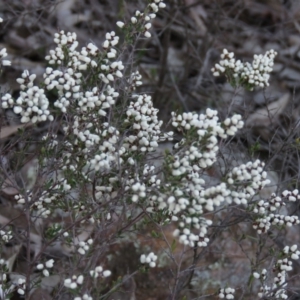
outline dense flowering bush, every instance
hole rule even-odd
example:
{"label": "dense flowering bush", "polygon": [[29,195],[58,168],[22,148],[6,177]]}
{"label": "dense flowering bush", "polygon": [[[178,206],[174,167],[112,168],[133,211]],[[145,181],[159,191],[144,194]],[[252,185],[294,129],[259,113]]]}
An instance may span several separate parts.
{"label": "dense flowering bush", "polygon": [[[30,186],[12,179],[11,169],[2,164],[2,189],[12,188],[16,191],[13,197],[12,207],[26,215],[25,234],[22,241],[28,254],[24,273],[14,274],[13,269],[16,256],[1,259],[1,299],[10,299],[14,293],[27,297],[39,288],[45,289],[45,278],[50,278],[55,282],[56,299],[105,299],[120,287],[120,282],[108,280],[110,276],[119,276],[106,268],[110,244],[116,243],[119,236],[129,228],[135,228],[135,234],[151,223],[161,226],[170,225],[179,244],[189,247],[196,253],[213,242],[212,229],[222,223],[214,219],[221,218],[224,211],[238,208],[248,214],[247,220],[259,236],[267,233],[272,226],[283,227],[299,224],[298,216],[289,214],[284,208],[288,203],[300,200],[298,190],[282,192],[280,196],[273,194],[268,199],[261,199],[258,193],[269,184],[264,162],[259,160],[229,166],[217,182],[210,182],[209,171],[218,163],[220,145],[244,127],[243,117],[237,114],[220,121],[217,111],[207,108],[205,112],[172,112],[170,121],[175,131],[167,131],[158,117],[158,111],[154,106],[150,95],[135,92],[142,83],[142,76],[135,69],[132,73],[123,61],[118,48],[121,38],[113,31],[107,33],[101,49],[91,42],[79,50],[76,34],[61,31],[53,36],[56,47],[45,57],[49,65],[45,70],[41,84],[35,84],[36,76],[25,70],[17,81],[20,86],[20,95],[15,97],[9,93],[1,94],[1,106],[3,110],[12,109],[20,118],[21,123],[32,125],[41,122],[47,122],[49,130],[35,145],[35,157],[34,184]],[[276,53],[272,50],[263,55],[255,56],[252,64],[236,61],[233,53],[224,50],[219,63],[213,69],[215,77],[224,72],[233,83],[251,88],[267,86]],[[287,272],[292,271],[292,260],[300,259],[297,245],[283,247],[273,267],[273,273],[257,267],[250,276],[262,282],[258,297],[271,297],[287,299]],[[158,11],[166,6],[161,0],[151,0],[144,12],[137,11],[127,24],[120,21],[116,24],[124,33],[123,49],[138,38],[150,38],[151,20],[155,18]],[[136,272],[149,272],[160,264],[159,255],[145,249],[140,251],[140,267]],[[152,155],[158,152],[160,143],[173,140],[175,134],[177,139],[172,151],[165,152],[162,165],[154,165]],[[4,255],[6,245],[15,237],[11,227],[13,221],[2,222],[0,256]],[[225,287],[215,291],[215,297],[234,300],[235,288]],[[6,60],[6,48],[0,51],[2,66],[7,66],[11,63]],[[182,292],[174,284],[172,300]],[[192,279],[195,266],[194,262],[188,273]],[[185,281],[184,271],[178,278]],[[271,282],[267,281],[269,274],[273,274]],[[67,265],[65,258],[74,261]],[[59,281],[55,276],[58,271]]]}

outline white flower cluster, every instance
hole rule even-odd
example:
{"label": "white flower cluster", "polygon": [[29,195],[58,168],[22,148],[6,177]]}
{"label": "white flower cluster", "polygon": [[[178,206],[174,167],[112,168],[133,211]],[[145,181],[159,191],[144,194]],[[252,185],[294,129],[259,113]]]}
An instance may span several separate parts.
{"label": "white flower cluster", "polygon": [[[106,51],[106,55],[107,59],[111,59],[116,57],[116,55],[117,51],[112,47],[115,47],[119,42],[119,37],[115,35],[115,32],[113,31],[109,33],[106,33],[105,37],[106,39],[103,44],[103,47]],[[107,84],[110,80],[108,77],[107,79],[108,81],[105,80]],[[100,69],[104,70],[107,68],[102,68]],[[122,64],[121,61],[120,63]],[[101,79],[101,76],[100,77]]]}
{"label": "white flower cluster", "polygon": [[54,117],[50,114],[49,107],[49,102],[47,97],[46,97],[44,89],[40,89],[38,86],[34,86],[34,80],[37,76],[34,74],[30,75],[26,69],[22,74],[22,78],[18,78],[17,81],[20,85],[21,90],[20,95],[17,100],[14,100],[11,95],[7,93],[1,98],[2,102],[1,104],[3,109],[11,108],[13,107],[14,112],[21,115],[21,122],[26,123],[30,122],[34,123],[48,120],[53,121]]}
{"label": "white flower cluster", "polygon": [[64,286],[71,289],[75,289],[79,286],[77,285],[82,285],[84,280],[84,276],[83,275],[79,275],[78,277],[75,275],[74,275],[70,278],[68,278],[64,280]]}
{"label": "white flower cluster", "polygon": [[90,248],[90,247],[93,243],[93,239],[89,239],[89,240],[86,241],[88,242],[80,241],[77,246],[78,248],[77,250],[79,254],[83,255],[87,254],[86,253]]}
{"label": "white flower cluster", "polygon": [[264,55],[254,55],[252,63],[246,62],[244,63],[239,60],[236,60],[233,52],[228,52],[226,48],[221,55],[221,59],[211,70],[214,76],[220,76],[223,72],[229,79],[229,81],[233,79],[236,83],[242,85],[244,84],[249,85],[249,88],[252,89],[256,86],[263,87],[269,86],[269,81],[271,71],[272,72],[274,63],[274,59],[277,54],[277,51],[271,50],[267,51]]}
{"label": "white flower cluster", "polygon": [[106,71],[106,77],[104,73],[100,73],[100,77],[104,83],[109,84],[110,80],[112,82],[116,80],[116,78],[121,78],[123,77],[123,73],[121,72],[124,68],[124,67],[121,61],[115,61],[111,63],[110,64],[108,60],[103,61],[107,64],[105,64],[101,65],[101,69],[104,71]]}
{"label": "white flower cluster", "polygon": [[8,243],[13,237],[12,232],[11,230],[6,231],[2,230],[0,230],[0,236],[3,242],[4,240],[4,243]]}
{"label": "white flower cluster", "polygon": [[297,248],[299,247],[296,245],[294,245],[290,247],[289,246],[285,246],[283,250],[283,253],[291,257],[291,259],[295,260],[299,259],[300,252]]}
{"label": "white flower cluster", "polygon": [[[170,168],[170,181],[179,180],[176,184],[170,185],[169,196],[151,196],[151,203],[152,205],[162,209],[167,208],[172,217],[172,221],[178,221],[178,227],[174,232],[174,236],[179,236],[179,242],[192,247],[196,245],[200,247],[206,247],[209,241],[207,236],[208,228],[212,223],[210,220],[206,219],[201,216],[205,211],[213,211],[215,207],[219,206],[225,201],[231,204],[233,195],[231,190],[227,187],[226,183],[221,183],[215,186],[205,188],[205,180],[201,177],[200,173],[211,166],[216,162],[219,149],[218,144],[218,138],[226,138],[234,133],[244,125],[239,115],[226,119],[226,124],[219,122],[217,111],[207,109],[206,114],[186,113],[179,115],[172,113],[172,124],[177,130],[182,131],[185,137],[173,147],[177,150],[177,153],[170,155],[166,158],[166,163]],[[188,136],[190,132],[196,133],[192,136]],[[162,198],[165,198],[165,202],[162,202]]]}
{"label": "white flower cluster", "polygon": [[[124,147],[117,148],[117,144],[119,141],[119,131],[115,128],[111,126],[107,123],[103,123],[101,127],[102,130],[98,129],[99,135],[99,139],[100,137],[102,143],[99,143],[98,149],[98,153],[91,159],[87,158],[88,164],[91,169],[96,171],[103,170],[109,170],[112,164],[117,164],[117,163],[121,164],[123,161],[122,156],[126,151]],[[84,132],[88,134],[88,130]]]}
{"label": "white flower cluster", "polygon": [[[11,64],[12,63],[8,60],[4,60],[3,57],[4,59],[7,55],[7,51],[6,48],[2,48],[4,49],[1,49],[0,54],[0,58],[2,66],[10,66]],[[0,17],[0,23],[4,22],[3,21],[2,17],[1,19]]]}
{"label": "white flower cluster", "polygon": [[264,282],[265,281],[267,277],[267,270],[265,269],[263,269],[260,274],[257,272],[253,272],[253,277],[257,279],[261,278]]}
{"label": "white flower cluster", "polygon": [[[279,289],[275,292],[272,292],[272,290],[277,288],[277,287],[274,283],[273,288],[266,285],[266,286],[260,288],[260,292],[258,293],[258,297],[260,298],[264,298],[265,300],[265,295],[269,296],[269,294],[272,298],[270,299],[288,299],[288,295],[286,294],[286,290],[284,289]],[[282,281],[285,282],[284,278]]]}
{"label": "white flower cluster", "polygon": [[[143,35],[147,38],[151,38],[151,34],[149,31],[150,27],[151,29],[151,25],[150,21],[156,17],[156,13],[161,9],[166,7],[165,3],[161,0],[151,0],[146,9],[147,13],[141,13],[140,11],[136,11],[133,17],[131,17],[131,25],[141,26]],[[125,24],[124,22],[120,21],[116,23],[118,27],[123,28],[129,27],[129,24]]]}
{"label": "white flower cluster", "polygon": [[146,185],[142,183],[138,182],[134,183],[131,188],[134,193],[132,196],[132,202],[139,202],[137,201],[141,198],[145,198],[146,196]]}
{"label": "white flower cluster", "polygon": [[52,90],[55,88],[57,89],[59,98],[55,101],[54,106],[59,108],[63,113],[67,113],[67,108],[70,104],[70,98],[76,99],[80,97],[80,92],[79,94],[81,79],[82,74],[78,72],[75,74],[72,68],[68,68],[63,72],[59,70],[55,70],[51,67],[47,67],[45,72],[43,76],[45,85],[47,90]]}
{"label": "white flower cluster", "polygon": [[[230,203],[231,199],[230,194],[230,189],[229,191],[224,182],[220,184],[212,187],[204,188],[206,182],[196,173],[191,173],[189,180],[186,184],[185,192],[183,194],[182,189],[175,189],[172,196],[167,199],[168,207],[169,211],[174,215],[187,210],[189,214],[194,214],[201,215],[205,211],[213,211],[215,207],[221,206],[222,202],[226,201]],[[195,223],[196,221],[192,222]]]}
{"label": "white flower cluster", "polygon": [[8,55],[7,52],[6,48],[2,48],[4,49],[1,49],[0,54],[0,58],[2,66],[10,66],[11,64],[12,63],[8,60],[6,59],[2,59],[4,58]]}
{"label": "white flower cluster", "polygon": [[150,267],[153,268],[156,266],[157,256],[152,252],[151,251],[148,255],[144,254],[143,253],[140,257],[140,262],[143,264],[149,264]]}
{"label": "white flower cluster", "polygon": [[285,225],[289,227],[296,225],[300,223],[298,216],[286,216],[278,214],[270,214],[266,216],[261,218],[256,219],[254,223],[253,224],[253,228],[256,229],[258,234],[266,233],[269,229],[270,229],[271,225]]}
{"label": "white flower cluster", "polygon": [[50,50],[48,55],[44,58],[50,63],[48,64],[63,64],[64,58],[65,60],[65,55],[63,50],[63,46],[65,46],[70,49],[72,54],[73,49],[74,51],[78,45],[76,33],[67,33],[67,35],[64,34],[64,30],[59,33],[55,33],[54,38],[54,42],[58,45],[55,50]]}
{"label": "white flower cluster", "polygon": [[172,140],[173,136],[173,132],[167,133],[162,133],[161,131],[162,121],[159,121],[157,116],[158,110],[153,107],[151,96],[145,95],[132,95],[135,102],[131,101],[126,112],[127,118],[124,123],[130,125],[131,133],[129,136],[125,137],[124,141],[123,146],[130,151],[134,151],[149,152],[154,151],[158,147],[158,143],[167,140]]}
{"label": "white flower cluster", "polygon": [[[150,192],[154,189],[159,189],[161,184],[161,179],[157,178],[157,175],[154,173],[158,170],[156,170],[155,166],[150,166],[147,164],[145,164],[143,170],[141,178],[141,180],[137,181],[135,180],[137,179],[128,179],[126,183],[125,190],[126,191],[130,190],[133,192],[132,199],[131,197],[132,202],[137,202],[141,199],[144,199],[152,193]],[[151,203],[147,210],[150,212],[154,210],[153,209]],[[133,158],[129,158],[133,161],[134,162]]]}
{"label": "white flower cluster", "polygon": [[42,271],[42,272],[45,277],[48,277],[50,274],[48,270],[49,269],[53,268],[54,262],[54,260],[52,259],[49,260],[44,263],[46,264],[40,263],[38,264],[36,268],[41,271]]}
{"label": "white flower cluster", "polygon": [[[106,117],[108,109],[114,104],[119,94],[109,83],[123,76],[121,72],[124,67],[121,62],[115,61],[110,62],[116,55],[116,51],[113,47],[117,45],[119,38],[112,32],[106,34],[106,39],[103,45],[104,54],[101,54],[98,48],[94,45],[90,43],[87,47],[83,47],[81,52],[76,51],[78,44],[76,34],[66,33],[62,31],[54,36],[57,46],[55,50],[50,51],[50,55],[46,58],[50,64],[55,64],[60,65],[60,70],[55,70],[47,67],[44,77],[47,90],[57,89],[58,94],[58,98],[54,105],[60,109],[63,113],[68,113],[67,109],[70,105],[70,112],[77,111],[77,115],[70,120],[64,130],[66,135],[74,138],[71,143],[65,142],[66,153],[62,154],[62,161],[64,161],[64,169],[68,170],[76,171],[78,159],[69,154],[74,145],[79,148],[87,163],[86,167],[91,171],[106,170],[110,168],[112,162],[122,162],[121,156],[125,150],[122,146],[118,151],[115,146],[119,141],[119,131],[106,122],[93,123],[92,120],[99,120],[99,117]],[[86,78],[93,73],[98,73],[101,80],[106,84],[100,88],[98,86],[84,91],[82,87],[82,78]],[[99,147],[96,154],[91,154],[91,148],[95,146]],[[96,68],[95,71],[83,73],[90,68]],[[68,55],[64,55],[67,51]]]}
{"label": "white flower cluster", "polygon": [[[31,192],[27,190],[27,199],[29,204],[30,202],[30,209],[34,211],[34,215],[39,218],[45,218],[49,217],[51,213],[51,209],[49,208],[53,208],[53,203],[60,197],[61,193],[61,191],[66,192],[70,190],[71,186],[68,184],[66,179],[62,178],[59,180],[51,186],[51,192],[47,191],[43,191],[41,195],[40,194],[34,202],[33,200],[33,196]],[[22,205],[26,203],[25,196],[20,194],[14,196],[14,198],[17,202],[17,203]]]}
{"label": "white flower cluster", "polygon": [[[50,55],[46,57],[50,64],[61,64],[65,58],[64,52],[67,48],[68,58],[67,66],[60,70],[55,70],[52,68],[48,67],[44,75],[44,79],[47,90],[57,89],[59,98],[53,105],[60,108],[63,113],[67,112],[66,108],[74,101],[75,108],[79,111],[83,112],[91,110],[97,107],[99,115],[106,115],[105,110],[115,103],[115,99],[119,94],[109,85],[100,90],[96,86],[90,91],[82,91],[82,79],[85,71],[89,68],[98,68],[97,62],[101,54],[98,48],[94,44],[90,43],[85,47],[82,48],[81,52],[75,51],[78,45],[76,33],[65,33],[62,31],[56,35],[54,40],[57,44],[56,50],[50,50]],[[110,63],[109,59],[116,57],[116,50],[112,47],[117,45],[119,39],[114,32],[106,33],[106,39],[103,45],[106,58],[101,60],[101,64],[100,68],[99,77],[103,82],[107,84],[123,76],[122,71],[124,67],[121,61],[114,61]]]}
{"label": "white flower cluster", "polygon": [[[166,4],[161,0],[152,0],[150,4],[149,5],[153,12],[156,13],[158,12],[159,8],[165,8],[166,6]],[[153,19],[153,16],[152,17]]]}
{"label": "white flower cluster", "polygon": [[16,284],[14,284],[8,285],[7,282],[9,278],[8,276],[9,274],[8,269],[9,263],[10,262],[3,259],[0,259],[0,296],[1,300],[4,299],[9,299],[9,295],[16,289]]}
{"label": "white flower cluster", "polygon": [[223,288],[219,290],[219,294],[218,295],[220,299],[234,299],[234,297],[235,289],[228,287],[227,288]]}
{"label": "white flower cluster", "polygon": [[129,85],[129,87],[126,87],[126,90],[133,91],[135,91],[138,86],[142,85],[142,77],[140,73],[138,72],[140,71],[134,71],[136,72],[132,72],[129,79],[127,81]]}
{"label": "white flower cluster", "polygon": [[288,259],[290,258],[294,260],[299,259],[300,252],[297,248],[297,245],[290,246],[292,247],[287,246],[284,248],[282,254],[287,257],[278,260],[275,264],[273,268],[273,273],[275,273],[272,286],[269,286],[265,284],[267,277],[267,270],[263,269],[260,274],[256,272],[252,275],[257,279],[261,278],[263,285],[260,289],[258,294],[259,298],[270,297],[274,297],[274,299],[288,299],[288,296],[285,289],[284,289],[287,285],[287,272],[291,271],[293,270],[292,261]]}
{"label": "white flower cluster", "polygon": [[[230,118],[226,118],[222,124],[225,131],[225,134],[229,136],[233,136],[237,133],[238,129],[239,129],[243,128],[244,124],[244,123],[242,120],[242,119],[241,115],[234,115]],[[223,138],[225,138],[224,136]]]}
{"label": "white flower cluster", "polygon": [[282,193],[282,197],[277,196],[273,193],[268,201],[262,200],[258,201],[252,210],[255,213],[260,215],[260,217],[256,219],[253,224],[253,228],[256,229],[258,234],[264,233],[268,231],[272,225],[278,225],[280,226],[285,225],[289,227],[296,225],[300,223],[298,216],[292,216],[281,214],[275,214],[272,212],[278,211],[281,207],[286,205],[286,203],[282,201],[284,200],[289,202],[293,202],[300,199],[299,191],[296,188],[293,192],[285,191]]}
{"label": "white flower cluster", "polygon": [[105,199],[110,200],[114,190],[113,186],[114,182],[118,181],[118,178],[116,177],[108,177],[110,178],[105,178],[105,182],[101,182],[104,184],[102,185],[97,185],[95,188],[96,193],[95,194],[95,198],[101,202],[102,199]]}
{"label": "white flower cluster", "polygon": [[[178,228],[173,232],[173,236],[175,237],[179,236],[179,242],[185,245],[189,245],[191,247],[195,247],[196,244],[199,247],[205,247],[207,246],[209,242],[209,238],[206,237],[206,236],[208,232],[208,228],[211,224],[212,226],[212,221],[204,218],[194,217],[193,218],[189,217],[181,216],[182,221],[178,223],[179,228]],[[197,230],[197,234],[192,233],[192,229],[196,229]],[[173,221],[178,219],[177,218],[173,218]]]}
{"label": "white flower cluster", "polygon": [[[220,206],[225,201],[232,203],[232,192],[224,183],[211,187],[205,188],[205,180],[201,177],[200,172],[213,165],[216,160],[218,151],[218,137],[225,138],[230,135],[243,126],[240,116],[236,116],[226,121],[226,125],[218,121],[217,112],[207,108],[206,114],[185,113],[181,115],[172,114],[172,118],[173,124],[179,131],[183,131],[187,138],[183,139],[173,147],[177,150],[177,154],[166,156],[166,163],[170,168],[170,181],[180,180],[172,185],[168,184],[164,185],[162,195],[152,195],[149,197],[149,206],[146,211],[152,212],[158,210],[167,209],[171,217],[172,221],[178,222],[178,227],[174,232],[174,236],[179,236],[179,242],[192,247],[196,245],[203,247],[207,246],[209,239],[207,238],[208,228],[213,222],[202,217],[203,211],[213,211],[214,207]],[[146,189],[139,181],[138,184],[133,181],[132,184],[133,188],[141,192],[144,198]],[[188,135],[190,131],[196,132],[196,140],[193,135],[189,146],[188,141]],[[139,196],[136,192],[134,196],[134,201],[138,200]],[[160,188],[160,182],[153,185],[159,190]],[[152,178],[152,182],[155,182],[155,178]],[[166,188],[169,192],[165,193]]]}
{"label": "white flower cluster", "polygon": [[[236,115],[231,118],[226,119],[226,124],[219,122],[218,115],[217,117],[218,112],[208,108],[205,114],[187,113],[183,113],[182,115],[178,115],[172,111],[172,124],[177,130],[185,132],[191,130],[196,130],[197,135],[189,150],[186,151],[184,156],[179,160],[177,156],[175,161],[173,167],[173,176],[180,176],[186,172],[193,170],[198,171],[201,169],[210,167],[216,160],[217,154],[219,149],[218,144],[218,137],[222,138],[226,138],[230,135],[233,135],[238,129],[242,128],[244,124],[241,120],[241,116]],[[180,149],[181,144],[185,145],[184,141],[175,145],[175,149]]]}
{"label": "white flower cluster", "polygon": [[17,287],[17,291],[19,295],[24,295],[25,293],[26,284],[26,280],[22,278],[19,278],[18,280]]}
{"label": "white flower cluster", "polygon": [[48,149],[52,149],[56,147],[58,144],[57,135],[55,134],[46,133],[42,138],[42,141],[46,141],[47,142],[46,144],[48,148]]}
{"label": "white flower cluster", "polygon": [[158,177],[156,173],[157,171],[158,170],[154,167],[156,166],[151,166],[147,164],[145,164],[143,170],[143,181],[147,183],[149,186],[153,188],[154,187],[159,188],[161,183],[161,179],[156,178]]}
{"label": "white flower cluster", "polygon": [[105,277],[103,278],[108,277],[111,275],[111,271],[109,270],[104,270],[102,266],[97,266],[95,269],[90,271],[90,275],[92,278]]}
{"label": "white flower cluster", "polygon": [[[114,84],[116,79],[123,77],[123,72],[124,67],[122,61],[116,60],[117,52],[115,48],[119,42],[119,38],[113,31],[106,34],[102,53],[92,42],[78,51],[78,43],[76,34],[61,31],[53,36],[57,47],[45,57],[51,67],[46,68],[44,75],[45,91],[33,86],[34,75],[24,72],[22,78],[18,79],[22,90],[20,98],[15,102],[9,94],[2,96],[2,108],[13,108],[16,113],[20,113],[22,117],[21,122],[31,122],[45,121],[48,114],[48,120],[54,120],[48,110],[48,101],[44,92],[54,90],[58,96],[54,104],[63,113],[72,117],[68,119],[68,126],[64,128],[67,137],[75,137],[71,144],[66,140],[63,147],[68,151],[63,152],[61,161],[64,165],[63,170],[77,171],[78,155],[78,150],[75,158],[71,153],[75,145],[80,148],[87,163],[86,167],[87,172],[108,170],[112,163],[118,164],[122,163],[122,156],[125,152],[125,147],[119,147],[119,132],[107,122],[95,124],[90,120],[97,120],[101,117],[107,117],[107,110],[114,105],[119,95],[110,84]],[[141,126],[147,125],[142,135],[135,127],[136,134],[140,134],[137,143],[143,150],[151,151],[158,146],[158,142],[173,138],[169,135],[160,133],[161,122],[157,121],[157,110],[153,109],[151,98],[144,95],[148,113],[140,119]],[[137,28],[144,22],[144,34],[148,35],[147,31],[151,26],[150,22],[159,8],[165,7],[164,2],[155,0],[146,8],[145,13],[136,12],[131,24],[138,23]],[[50,215],[50,210],[45,208],[45,204],[52,201],[51,197],[46,199],[40,199],[34,203],[39,215],[46,216]],[[104,84],[84,89],[83,78],[87,83],[92,74],[97,74]],[[133,72],[129,80],[129,90],[132,91],[141,84],[141,75],[137,72]],[[96,146],[100,149],[91,153],[91,148]],[[20,197],[17,202],[24,203],[25,199]],[[125,145],[131,140],[132,136],[126,138]],[[70,186],[66,184],[66,190],[70,190]],[[72,116],[74,111],[78,112],[76,116]],[[144,111],[145,106],[140,108]],[[138,121],[138,115],[135,119]]]}
{"label": "white flower cluster", "polygon": [[9,261],[5,260],[1,258],[0,261],[0,271],[1,269],[0,276],[0,281],[2,284],[0,284],[0,286],[7,281],[7,276],[6,272],[8,271]]}
{"label": "white flower cluster", "polygon": [[228,173],[227,178],[227,182],[233,189],[231,193],[232,199],[234,203],[239,204],[247,204],[249,199],[254,196],[257,192],[271,182],[267,178],[267,173],[264,169],[265,164],[259,160],[254,161],[256,162],[249,162],[245,164],[241,164],[240,166],[234,167],[232,171]]}
{"label": "white flower cluster", "polygon": [[[25,198],[23,195],[19,194],[17,195],[16,196],[15,194],[14,199],[18,201],[16,202],[19,204],[24,204],[26,203]],[[31,202],[31,196],[33,195],[29,194],[28,197],[28,202]],[[28,190],[27,192],[29,192]]]}
{"label": "white flower cluster", "polygon": [[207,211],[213,211],[215,207],[217,207],[221,205],[221,203],[225,201],[230,202],[230,196],[231,194],[229,189],[227,188],[225,183],[224,183],[219,184],[219,185],[208,188],[205,189],[200,192],[200,199],[199,204],[202,204],[203,208]]}
{"label": "white flower cluster", "polygon": [[230,118],[227,118],[223,123],[219,122],[218,112],[207,107],[205,114],[189,113],[183,113],[182,115],[178,115],[174,112],[172,112],[172,126],[176,128],[178,131],[182,131],[184,132],[189,130],[192,128],[196,129],[199,140],[201,140],[208,135],[214,136],[218,136],[224,139],[231,135],[235,134],[237,130],[242,128],[244,124],[240,115],[235,115]]}
{"label": "white flower cluster", "polygon": [[[50,194],[46,192],[43,193],[43,194],[38,200],[34,202],[32,206],[36,210],[36,214],[38,217],[42,217],[46,218],[51,214],[51,210],[48,209],[48,207],[51,207],[51,203],[52,203],[56,200],[58,195],[56,194]],[[17,202],[20,203],[20,201]]]}
{"label": "white flower cluster", "polygon": [[257,214],[265,214],[267,211],[272,212],[277,210],[281,207],[286,205],[286,203],[282,201],[282,198],[273,193],[270,198],[269,201],[259,200],[255,205],[252,211]]}
{"label": "white flower cluster", "polygon": [[106,39],[103,44],[103,48],[105,49],[107,59],[102,60],[101,68],[101,72],[99,75],[99,77],[104,83],[109,84],[109,82],[113,82],[114,81],[118,78],[122,78],[123,76],[122,70],[124,69],[124,65],[123,65],[122,61],[114,61],[110,63],[109,59],[115,58],[117,52],[113,47],[118,44],[119,40],[119,37],[115,35],[115,32],[111,32],[106,34]]}
{"label": "white flower cluster", "polygon": [[290,191],[286,190],[282,192],[282,197],[286,199],[287,201],[294,202],[297,200],[300,200],[300,196],[299,191],[300,190],[296,189],[292,191]]}

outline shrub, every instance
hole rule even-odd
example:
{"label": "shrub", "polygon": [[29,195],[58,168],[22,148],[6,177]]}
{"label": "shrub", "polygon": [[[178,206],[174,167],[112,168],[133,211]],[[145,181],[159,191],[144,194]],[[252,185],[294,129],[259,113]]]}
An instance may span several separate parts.
{"label": "shrub", "polygon": [[[45,57],[48,64],[43,76],[43,83],[38,86],[34,83],[36,76],[25,70],[17,81],[20,86],[19,97],[4,92],[1,96],[2,110],[13,110],[23,124],[13,128],[2,128],[2,139],[14,132],[17,136],[2,146],[1,174],[3,201],[1,216],[1,299],[40,297],[58,299],[115,299],[134,294],[135,282],[141,278],[151,285],[151,273],[165,281],[163,297],[170,299],[185,299],[211,297],[233,299],[235,294],[244,294],[252,298],[254,292],[263,299],[288,298],[288,272],[292,271],[292,260],[298,260],[300,252],[296,245],[279,247],[269,235],[299,223],[298,217],[289,213],[285,206],[300,199],[297,189],[263,197],[259,193],[270,183],[263,161],[234,162],[228,157],[220,157],[220,150],[234,143],[233,137],[244,125],[241,115],[233,115],[220,122],[217,111],[207,108],[205,113],[190,112],[172,113],[170,123],[175,131],[169,131],[158,118],[158,111],[153,105],[151,96],[138,92],[143,77],[126,62],[130,49],[139,39],[150,38],[151,21],[165,5],[161,0],[151,0],[143,12],[137,11],[128,22],[117,22],[123,40],[113,31],[106,34],[102,49],[91,43],[79,50],[75,33],[56,32],[54,39],[57,47]],[[237,243],[243,249],[243,240],[255,243],[256,252],[249,254],[248,287],[230,287],[224,281],[218,289],[214,284],[207,288],[196,280],[201,279],[201,264],[210,249],[217,249],[220,239],[230,243],[238,235]],[[212,70],[215,76],[225,73],[231,84],[251,89],[267,86],[276,52],[271,50],[264,55],[255,56],[252,64],[234,60],[234,54],[224,50],[220,61]],[[161,144],[172,141],[175,137],[176,143],[162,155]],[[1,52],[2,67],[10,65],[4,48]],[[37,134],[40,124],[46,125],[47,133]],[[171,271],[167,274],[155,273],[155,269]],[[236,226],[243,229],[242,236]]]}

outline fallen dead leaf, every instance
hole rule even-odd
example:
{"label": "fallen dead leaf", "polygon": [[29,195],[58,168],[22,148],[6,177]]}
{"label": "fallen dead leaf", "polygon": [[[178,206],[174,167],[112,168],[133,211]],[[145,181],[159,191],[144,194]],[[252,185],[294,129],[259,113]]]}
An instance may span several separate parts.
{"label": "fallen dead leaf", "polygon": [[16,133],[17,133],[18,129],[23,128],[25,128],[31,125],[31,124],[27,123],[29,124],[24,124],[12,126],[9,126],[0,128],[0,140],[8,137]]}
{"label": "fallen dead leaf", "polygon": [[30,295],[28,300],[51,300],[52,298],[47,291],[44,290],[40,288],[36,288],[38,289],[33,290],[32,294]]}
{"label": "fallen dead leaf", "polygon": [[258,109],[246,119],[246,126],[249,127],[266,127],[272,124],[275,120],[285,109],[290,100],[290,94],[286,92],[281,98],[276,101],[272,102],[265,107],[263,108]]}
{"label": "fallen dead leaf", "polygon": [[[207,15],[202,5],[198,4],[199,5],[194,5],[190,10],[190,15],[192,19],[194,19],[195,22],[201,35],[205,35],[207,31],[207,28],[203,20],[204,19],[208,16]],[[185,0],[185,2],[187,6],[192,5],[197,1],[193,0]]]}

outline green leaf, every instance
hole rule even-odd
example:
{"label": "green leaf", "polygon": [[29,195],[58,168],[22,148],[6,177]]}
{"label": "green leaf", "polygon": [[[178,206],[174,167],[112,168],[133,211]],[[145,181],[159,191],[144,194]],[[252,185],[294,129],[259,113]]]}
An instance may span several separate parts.
{"label": "green leaf", "polygon": [[152,231],[151,233],[152,237],[157,238],[159,238],[161,235],[157,232],[153,230]]}
{"label": "green leaf", "polygon": [[175,250],[177,245],[176,246],[176,241],[174,238],[172,242],[171,248],[172,254]]}

